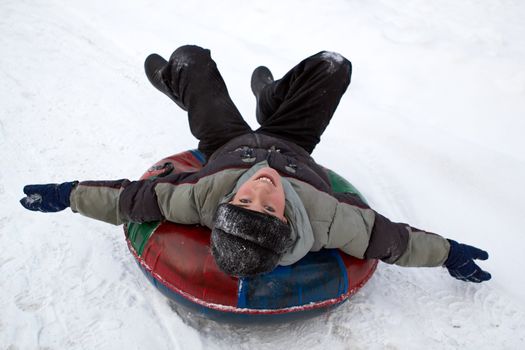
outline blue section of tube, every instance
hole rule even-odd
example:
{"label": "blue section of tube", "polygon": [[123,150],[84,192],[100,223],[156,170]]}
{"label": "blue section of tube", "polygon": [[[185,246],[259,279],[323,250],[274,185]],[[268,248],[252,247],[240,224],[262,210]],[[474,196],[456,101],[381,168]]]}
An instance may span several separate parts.
{"label": "blue section of tube", "polygon": [[348,289],[348,283],[346,270],[342,260],[337,250],[322,250],[318,252],[312,252],[295,264],[288,266],[280,266],[270,273],[250,278],[244,278],[240,284],[238,307],[253,309],[278,309],[305,305],[311,303],[337,298],[346,293]]}
{"label": "blue section of tube", "polygon": [[190,151],[195,158],[203,165],[205,164],[206,160],[206,159],[203,153],[196,149],[192,150],[190,150]]}

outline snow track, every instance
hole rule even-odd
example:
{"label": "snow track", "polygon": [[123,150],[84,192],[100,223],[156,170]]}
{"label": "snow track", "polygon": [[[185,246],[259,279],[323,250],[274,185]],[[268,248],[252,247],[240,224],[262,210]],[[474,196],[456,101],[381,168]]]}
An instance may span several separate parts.
{"label": "snow track", "polygon": [[[0,103],[0,275],[0,350],[33,349],[466,349],[525,349],[525,275],[522,270],[525,219],[525,159],[523,135],[525,128],[525,4],[513,1],[360,1],[330,0],[325,3],[297,1],[253,3],[240,0],[191,2],[185,1],[3,1],[0,5]],[[305,56],[324,50],[342,53],[353,62],[352,83],[313,157],[346,177],[363,192],[373,207],[395,221],[401,221],[489,250],[490,260],[479,264],[492,273],[494,280],[477,286],[453,280],[444,269],[405,269],[381,264],[370,282],[347,303],[315,319],[275,325],[229,325],[207,320],[174,307],[145,279],[125,245],[122,229],[84,218],[67,211],[53,215],[27,212],[18,203],[24,184],[96,179],[138,178],[151,163],[175,152],[196,147],[184,112],[148,84],[142,68],[144,58],[153,51],[167,57],[175,47],[189,42],[210,48],[241,114],[255,127],[254,100],[249,88],[250,73],[257,65],[268,65],[277,78]]]}

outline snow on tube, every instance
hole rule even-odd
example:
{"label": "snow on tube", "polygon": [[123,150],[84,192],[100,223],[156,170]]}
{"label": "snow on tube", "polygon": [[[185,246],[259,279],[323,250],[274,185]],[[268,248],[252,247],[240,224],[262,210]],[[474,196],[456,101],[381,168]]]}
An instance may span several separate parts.
{"label": "snow on tube", "polygon": [[[217,267],[209,249],[210,239],[210,229],[197,225],[183,225],[165,221],[138,224],[131,223],[124,227],[128,246],[142,270],[151,282],[164,294],[176,303],[213,319],[236,322],[255,321],[279,321],[309,317],[320,313],[345,301],[366,283],[377,267],[377,260],[363,260],[352,257],[337,249],[324,249],[318,252],[311,252],[292,266],[279,266],[270,273],[250,278],[239,278],[228,276]],[[205,162],[204,156],[198,150],[190,150],[166,158],[156,163],[143,175],[142,179],[154,177],[173,172],[191,172],[199,170]],[[335,192],[352,192],[363,198],[351,184],[333,171],[327,170]]]}

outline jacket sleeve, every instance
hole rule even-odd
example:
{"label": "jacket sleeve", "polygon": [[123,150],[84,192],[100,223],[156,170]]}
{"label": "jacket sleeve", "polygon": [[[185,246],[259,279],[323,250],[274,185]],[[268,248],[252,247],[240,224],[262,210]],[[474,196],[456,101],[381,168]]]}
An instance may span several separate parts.
{"label": "jacket sleeve", "polygon": [[[446,239],[439,235],[421,230],[404,223],[394,223],[387,218],[372,210],[373,214],[373,224],[371,228],[369,240],[363,257],[367,259],[379,259],[386,263],[409,267],[430,267],[443,265],[448,256],[450,247],[449,243]],[[358,196],[349,193],[335,194],[335,196],[342,203],[364,209],[370,209]]]}
{"label": "jacket sleeve", "polygon": [[180,223],[198,223],[198,213],[195,213],[192,198],[192,185],[176,185],[192,174],[180,173],[164,178],[130,181],[126,179],[111,181],[84,181],[79,183],[72,192],[70,197],[71,209],[85,216],[113,224],[118,225],[128,222],[134,222],[138,223],[168,219],[175,222],[179,222],[176,213],[169,207],[162,208],[171,204],[167,200],[159,200],[159,197],[175,199],[179,205],[178,209],[182,218]]}

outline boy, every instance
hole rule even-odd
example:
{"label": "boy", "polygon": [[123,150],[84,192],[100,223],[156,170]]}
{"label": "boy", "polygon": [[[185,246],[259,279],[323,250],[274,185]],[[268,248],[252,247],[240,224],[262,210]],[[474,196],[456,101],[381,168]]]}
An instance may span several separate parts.
{"label": "boy", "polygon": [[211,249],[218,266],[226,273],[237,276],[250,276],[270,271],[278,265],[293,264],[309,252],[325,248],[340,248],[346,253],[359,258],[374,258],[402,266],[445,266],[452,276],[465,281],[478,282],[489,280],[492,276],[475,265],[474,259],[488,259],[487,252],[401,223],[394,223],[371,209],[356,196],[348,193],[333,193],[326,171],[310,157],[350,82],[352,64],[340,54],[323,51],[303,60],[281,79],[275,81],[267,67],[257,67],[252,76],[251,87],[257,101],[256,117],[261,127],[254,131],[248,126],[231,100],[224,82],[208,50],[195,46],[183,46],[174,51],[168,62],[158,55],[150,55],[145,62],[146,75],[152,84],[188,113],[191,133],[199,140],[199,150],[206,156],[207,162],[199,172],[174,174],[151,180],[88,181],[26,186],[23,191],[27,196],[20,201],[29,210],[52,212],[70,207],[75,212],[114,224],[166,220],[184,224],[202,224],[212,229]]}

